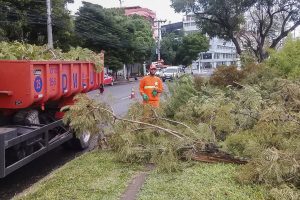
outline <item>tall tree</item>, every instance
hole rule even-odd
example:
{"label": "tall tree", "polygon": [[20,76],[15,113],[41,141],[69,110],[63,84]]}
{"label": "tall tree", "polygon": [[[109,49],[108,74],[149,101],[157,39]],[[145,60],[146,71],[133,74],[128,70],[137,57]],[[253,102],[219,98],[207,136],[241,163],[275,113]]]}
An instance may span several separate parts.
{"label": "tall tree", "polygon": [[179,48],[176,55],[175,62],[178,64],[188,65],[192,64],[192,61],[197,59],[197,56],[198,58],[200,52],[204,52],[208,50],[209,46],[209,40],[203,34],[199,33],[192,33],[187,35],[182,38],[182,43]]}
{"label": "tall tree", "polygon": [[176,34],[172,33],[166,35],[162,38],[161,47],[161,56],[164,61],[165,64],[170,65],[174,65],[176,64],[176,60],[175,60],[177,52],[181,43],[182,43],[182,36],[177,36]]}
{"label": "tall tree", "polygon": [[[249,48],[255,53],[258,61],[261,61],[267,57],[266,47],[275,48],[283,38],[287,36],[289,32],[293,31],[296,27],[300,25],[300,0],[225,0],[172,0],[172,5],[177,12],[192,12],[195,14],[197,22],[202,31],[209,34],[211,36],[217,36],[224,39],[232,40],[236,47],[238,55],[242,53],[242,45],[245,44],[244,47]],[[271,43],[267,45],[265,40],[270,36]]]}
{"label": "tall tree", "polygon": [[276,48],[285,37],[292,31],[296,29],[296,27],[300,25],[300,0],[262,0],[258,2],[253,6],[250,9],[246,14],[248,20],[246,24],[243,28],[239,35],[242,43],[244,47],[252,51],[257,58],[258,61],[262,61],[268,57],[267,48]]}
{"label": "tall tree", "polygon": [[[47,40],[47,24],[46,5],[46,1],[26,0],[0,0],[0,39],[13,41],[14,40],[23,41],[34,44],[45,44]],[[54,44],[59,47],[66,49],[69,47],[69,43],[71,40],[73,32],[71,17],[68,10],[65,8],[66,3],[72,3],[74,0],[52,0],[52,16],[53,28]]]}
{"label": "tall tree", "polygon": [[166,64],[180,65],[181,64],[186,65],[186,66],[191,64],[193,60],[196,60],[199,55],[200,52],[204,52],[208,50],[209,45],[209,41],[208,40],[205,36],[200,33],[194,33],[181,37],[172,33],[163,38],[162,43],[161,54],[162,52],[162,57]]}
{"label": "tall tree", "polygon": [[124,16],[124,9],[106,9],[99,5],[92,4],[87,2],[83,2],[83,6],[80,8],[75,21],[75,32],[81,45],[97,52],[104,49],[106,52],[105,62],[108,67],[114,71],[116,71],[122,67],[123,63],[128,64],[136,62],[141,62],[145,60],[150,56],[152,47],[154,43],[152,36],[151,27],[149,23],[142,18],[137,16]]}
{"label": "tall tree", "polygon": [[128,19],[128,24],[126,28],[129,31],[133,31],[132,34],[132,44],[134,52],[133,53],[133,61],[138,63],[142,63],[144,61],[148,60],[151,56],[151,51],[154,47],[155,46],[155,42],[153,38],[153,34],[151,24],[140,16],[134,15],[135,16],[130,16]]}

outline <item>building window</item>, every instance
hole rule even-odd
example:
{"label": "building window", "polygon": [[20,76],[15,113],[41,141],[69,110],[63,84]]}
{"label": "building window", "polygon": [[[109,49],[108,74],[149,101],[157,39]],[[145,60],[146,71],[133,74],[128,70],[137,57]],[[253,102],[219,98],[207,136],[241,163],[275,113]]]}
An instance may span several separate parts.
{"label": "building window", "polygon": [[222,66],[222,62],[217,62],[216,65],[217,67]]}
{"label": "building window", "polygon": [[210,53],[204,53],[203,55],[203,59],[212,59],[212,54]]}
{"label": "building window", "polygon": [[220,59],[220,54],[219,53],[215,53],[214,55],[214,59]]}

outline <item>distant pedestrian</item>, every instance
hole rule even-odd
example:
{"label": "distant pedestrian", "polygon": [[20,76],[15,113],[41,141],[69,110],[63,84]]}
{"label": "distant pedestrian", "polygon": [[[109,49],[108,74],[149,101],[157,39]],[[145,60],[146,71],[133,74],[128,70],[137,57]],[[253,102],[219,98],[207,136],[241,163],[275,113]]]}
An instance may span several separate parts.
{"label": "distant pedestrian", "polygon": [[163,91],[163,84],[161,79],[155,75],[157,68],[154,64],[151,64],[149,70],[150,71],[149,75],[148,75],[144,77],[140,80],[140,93],[143,99],[143,104],[148,104],[152,106],[153,107],[159,107],[160,95]]}

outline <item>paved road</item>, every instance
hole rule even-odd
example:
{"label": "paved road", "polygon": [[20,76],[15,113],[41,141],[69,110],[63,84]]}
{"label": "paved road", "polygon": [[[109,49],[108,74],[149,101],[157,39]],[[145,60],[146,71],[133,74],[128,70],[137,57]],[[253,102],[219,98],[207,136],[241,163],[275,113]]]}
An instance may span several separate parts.
{"label": "paved road", "polygon": [[[106,102],[110,105],[111,105],[116,115],[120,116],[124,116],[127,112],[130,105],[136,101],[141,101],[141,98],[138,91],[139,83],[140,82],[136,81],[128,84],[117,85],[111,86],[106,86],[105,89],[104,93],[100,95],[96,93],[98,93],[98,91],[94,91],[88,94],[92,97],[92,98]],[[132,99],[130,98],[132,89],[134,90],[136,98]]]}

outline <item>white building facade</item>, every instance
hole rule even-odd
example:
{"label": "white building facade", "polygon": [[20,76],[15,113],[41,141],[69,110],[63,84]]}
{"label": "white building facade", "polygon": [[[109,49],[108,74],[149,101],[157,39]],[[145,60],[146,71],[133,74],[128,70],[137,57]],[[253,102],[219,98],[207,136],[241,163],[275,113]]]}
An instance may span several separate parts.
{"label": "white building facade", "polygon": [[[198,60],[194,61],[192,65],[195,70],[195,68],[200,71],[199,72],[203,69],[213,69],[223,65],[229,66],[230,65],[239,65],[238,60],[238,58],[234,44],[230,41],[226,41],[222,39],[216,37],[211,39],[210,40],[209,45],[209,50],[206,52],[201,52],[200,51]],[[194,17],[192,14],[188,14],[184,16],[183,23],[183,30],[185,35],[196,32],[199,32],[199,29],[196,24]]]}

